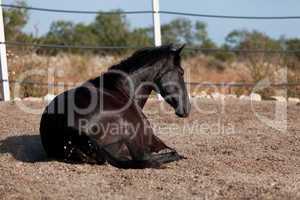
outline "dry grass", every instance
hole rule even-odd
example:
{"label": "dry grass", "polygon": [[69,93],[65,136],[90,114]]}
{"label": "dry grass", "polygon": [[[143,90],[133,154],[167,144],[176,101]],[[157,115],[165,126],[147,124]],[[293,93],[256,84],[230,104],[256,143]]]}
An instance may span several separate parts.
{"label": "dry grass", "polygon": [[[8,60],[10,79],[20,81],[20,80],[36,82],[57,84],[64,83],[68,85],[76,85],[86,80],[99,75],[108,67],[115,63],[119,62],[121,58],[112,56],[96,56],[84,55],[62,54],[55,56],[43,56],[34,54],[20,55],[11,55]],[[48,93],[59,93],[65,90],[68,86],[64,87],[48,88],[52,91],[48,91],[47,87],[43,87],[40,85],[23,84],[21,87],[20,97],[35,96],[42,96]],[[11,91],[14,91],[16,85],[12,85]],[[34,75],[24,75],[27,73],[32,74],[32,71]]]}
{"label": "dry grass", "polygon": [[[34,70],[40,71],[41,75],[34,75],[28,76],[23,80],[47,83],[66,83],[69,85],[75,85],[93,77],[98,76],[110,66],[119,62],[127,56],[107,56],[85,55],[61,54],[54,56],[46,56],[34,54],[17,55],[10,53],[8,58],[9,70],[9,75],[11,80],[20,80],[25,73]],[[251,62],[242,62],[238,61],[232,62],[221,62],[210,56],[198,55],[184,60],[183,65],[185,69],[185,81],[192,82],[226,83],[233,82],[252,82],[258,80],[255,74],[259,74],[259,79],[268,77],[272,80],[276,80],[276,69],[280,68],[279,64],[271,64],[260,59],[256,64],[252,58]],[[21,92],[15,97],[43,96],[48,93],[60,93],[69,87],[57,87],[49,89],[40,85],[24,85],[21,85]],[[247,94],[252,90],[245,88],[224,89],[214,88],[199,88],[191,87],[190,89],[192,94],[196,94],[202,91],[209,93],[214,92],[242,94]],[[292,80],[299,78],[299,74],[294,71],[289,71],[288,77]],[[288,91],[291,96],[297,96],[298,92],[293,88]],[[276,94],[272,88],[266,91],[261,92],[268,95]],[[11,85],[12,94],[14,94],[16,84]]]}

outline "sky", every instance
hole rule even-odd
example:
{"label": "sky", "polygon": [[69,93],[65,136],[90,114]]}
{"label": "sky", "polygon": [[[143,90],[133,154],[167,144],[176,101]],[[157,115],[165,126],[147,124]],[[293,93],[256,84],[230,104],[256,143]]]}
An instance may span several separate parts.
{"label": "sky", "polygon": [[[160,9],[163,10],[185,12],[189,12],[203,14],[229,15],[254,16],[300,16],[300,0],[287,0],[283,1],[275,0],[183,0],[160,0]],[[300,37],[300,19],[288,20],[260,20],[214,19],[195,17],[187,17],[194,21],[197,20],[205,22],[207,25],[210,38],[219,44],[223,43],[227,34],[234,29],[244,29],[251,30],[255,29],[265,33],[274,38],[278,38],[283,35],[288,38],[291,37]],[[83,1],[59,0],[27,0],[28,5],[34,7],[38,7],[58,9],[81,10],[85,10],[98,11],[96,10],[108,11],[112,9],[121,9],[126,11],[141,10],[152,10],[152,0],[87,0]],[[87,23],[93,20],[96,15],[72,14],[67,14],[51,13],[35,11],[30,11],[30,18],[28,24],[25,28],[25,31],[40,35],[48,31],[51,22],[58,20],[70,20],[76,22],[83,22]],[[142,27],[152,25],[152,17],[150,13],[145,15],[129,15],[128,18],[132,27]],[[161,22],[165,23],[180,16],[162,15],[161,16]],[[7,4],[14,3],[14,0],[3,0],[2,2]]]}

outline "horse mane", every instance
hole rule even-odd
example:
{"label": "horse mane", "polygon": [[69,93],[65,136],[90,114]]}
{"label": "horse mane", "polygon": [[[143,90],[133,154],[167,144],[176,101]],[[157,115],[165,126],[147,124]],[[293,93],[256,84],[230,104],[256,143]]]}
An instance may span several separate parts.
{"label": "horse mane", "polygon": [[103,84],[104,84],[106,88],[115,88],[116,80],[121,77],[121,75],[116,73],[109,73],[114,70],[121,71],[127,74],[131,74],[137,70],[146,67],[151,66],[155,63],[167,58],[172,50],[174,48],[172,44],[170,45],[165,45],[158,47],[149,47],[141,49],[132,54],[133,55],[122,61],[118,64],[112,66],[108,68],[109,69],[100,76],[92,79],[87,82],[91,83],[97,87],[100,87],[100,81],[99,81],[102,77]]}
{"label": "horse mane", "polygon": [[141,49],[132,54],[133,55],[126,59],[122,61],[118,64],[114,65],[109,68],[108,67],[108,71],[113,70],[119,70],[126,73],[131,73],[143,67],[150,66],[154,63],[168,56],[173,46],[171,45],[162,45],[164,46],[156,47],[149,47]]}

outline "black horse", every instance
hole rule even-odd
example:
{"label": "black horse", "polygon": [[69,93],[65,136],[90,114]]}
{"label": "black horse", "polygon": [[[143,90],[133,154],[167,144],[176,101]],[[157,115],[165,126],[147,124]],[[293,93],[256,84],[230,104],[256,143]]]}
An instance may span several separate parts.
{"label": "black horse", "polygon": [[162,95],[166,102],[174,108],[177,116],[182,117],[187,117],[190,111],[190,103],[184,81],[184,71],[181,66],[181,60],[180,53],[184,46],[178,48],[173,45],[160,46],[162,47],[140,49],[130,57],[119,64],[111,67],[102,75],[86,82],[76,88],[66,91],[55,98],[46,108],[42,116],[40,126],[40,133],[43,146],[49,158],[75,163],[85,163],[102,164],[107,162],[114,166],[121,168],[138,168],[159,167],[161,164],[179,160],[183,158],[173,149],[164,144],[154,133],[147,119],[142,110],[150,94],[154,90]]}

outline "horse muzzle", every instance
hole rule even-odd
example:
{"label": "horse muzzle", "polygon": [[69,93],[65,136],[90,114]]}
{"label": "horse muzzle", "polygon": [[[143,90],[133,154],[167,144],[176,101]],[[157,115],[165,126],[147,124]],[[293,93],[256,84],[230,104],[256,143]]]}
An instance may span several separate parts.
{"label": "horse muzzle", "polygon": [[189,103],[186,107],[182,108],[180,108],[176,109],[175,114],[179,117],[184,118],[188,117],[191,109],[191,105]]}

